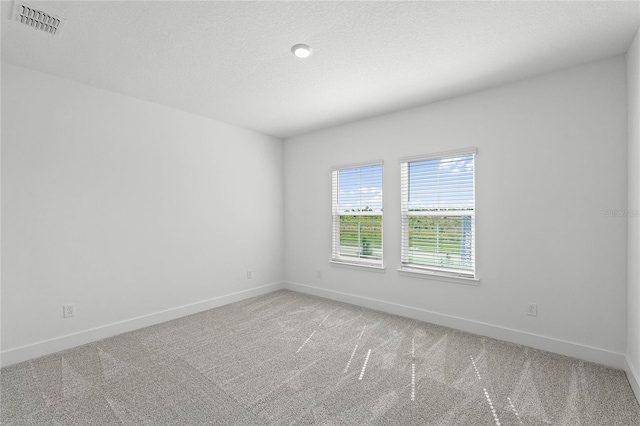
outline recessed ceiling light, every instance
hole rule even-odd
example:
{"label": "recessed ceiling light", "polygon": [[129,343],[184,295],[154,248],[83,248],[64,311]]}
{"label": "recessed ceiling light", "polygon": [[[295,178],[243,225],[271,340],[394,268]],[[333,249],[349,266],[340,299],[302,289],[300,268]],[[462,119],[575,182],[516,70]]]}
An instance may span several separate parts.
{"label": "recessed ceiling light", "polygon": [[311,47],[305,44],[297,44],[292,47],[291,50],[294,55],[299,58],[306,58],[310,55],[312,51]]}

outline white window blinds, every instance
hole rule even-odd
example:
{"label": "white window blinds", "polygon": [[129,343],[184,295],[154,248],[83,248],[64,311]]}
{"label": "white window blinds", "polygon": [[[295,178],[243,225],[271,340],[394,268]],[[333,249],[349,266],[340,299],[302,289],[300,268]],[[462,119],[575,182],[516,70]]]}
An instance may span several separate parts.
{"label": "white window blinds", "polygon": [[347,263],[363,264],[373,266],[382,266],[383,252],[382,224],[383,220],[382,163],[374,163],[355,167],[337,168],[332,171],[332,211],[333,223],[332,260]]}
{"label": "white window blinds", "polygon": [[404,269],[416,269],[445,275],[475,278],[475,213],[474,170],[475,148],[458,152],[401,161],[401,218],[402,222],[401,251],[401,264]]}

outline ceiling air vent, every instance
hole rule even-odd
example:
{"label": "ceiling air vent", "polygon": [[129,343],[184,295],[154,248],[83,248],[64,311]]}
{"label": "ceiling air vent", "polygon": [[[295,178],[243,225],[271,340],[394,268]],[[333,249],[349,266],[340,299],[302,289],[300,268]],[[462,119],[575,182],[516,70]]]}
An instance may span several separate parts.
{"label": "ceiling air vent", "polygon": [[13,12],[13,20],[29,26],[34,29],[54,35],[60,35],[65,24],[66,20],[57,16],[31,6],[21,1],[15,1]]}

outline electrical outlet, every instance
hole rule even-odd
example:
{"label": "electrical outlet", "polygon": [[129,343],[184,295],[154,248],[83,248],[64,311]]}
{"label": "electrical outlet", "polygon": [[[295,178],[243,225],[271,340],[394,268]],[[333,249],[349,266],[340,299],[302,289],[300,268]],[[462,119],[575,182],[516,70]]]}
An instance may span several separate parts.
{"label": "electrical outlet", "polygon": [[252,279],[252,272],[251,270],[247,270],[247,279]]}
{"label": "electrical outlet", "polygon": [[322,278],[322,273],[320,269],[317,269],[317,278]]}
{"label": "electrical outlet", "polygon": [[63,318],[75,317],[75,306],[74,304],[70,304],[68,305],[64,305],[63,308]]}
{"label": "electrical outlet", "polygon": [[535,303],[528,303],[527,306],[527,315],[532,316],[537,316],[537,304]]}

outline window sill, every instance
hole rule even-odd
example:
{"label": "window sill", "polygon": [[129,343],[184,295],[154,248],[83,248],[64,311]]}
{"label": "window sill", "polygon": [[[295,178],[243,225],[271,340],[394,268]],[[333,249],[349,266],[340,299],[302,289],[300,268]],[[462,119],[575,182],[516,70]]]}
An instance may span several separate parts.
{"label": "window sill", "polygon": [[416,278],[435,280],[447,282],[451,282],[461,284],[475,286],[479,286],[480,278],[471,278],[447,275],[446,274],[438,273],[416,269],[405,268],[401,268],[397,271],[402,275],[408,276]]}
{"label": "window sill", "polygon": [[346,268],[363,270],[371,272],[384,273],[386,272],[386,267],[382,266],[378,266],[370,265],[359,263],[354,263],[332,260],[328,262],[332,266]]}

